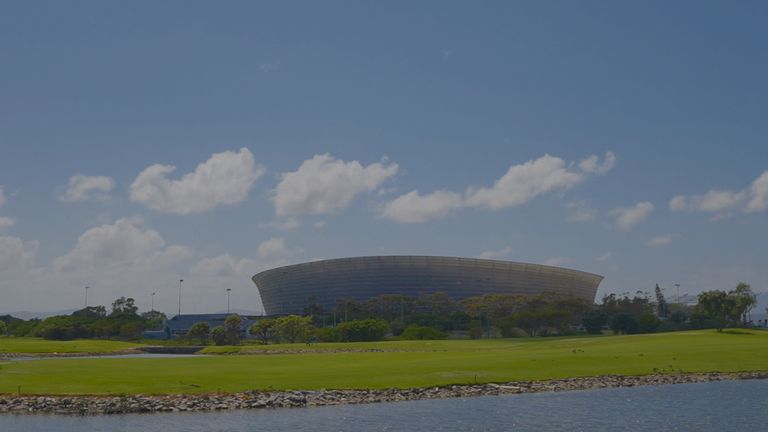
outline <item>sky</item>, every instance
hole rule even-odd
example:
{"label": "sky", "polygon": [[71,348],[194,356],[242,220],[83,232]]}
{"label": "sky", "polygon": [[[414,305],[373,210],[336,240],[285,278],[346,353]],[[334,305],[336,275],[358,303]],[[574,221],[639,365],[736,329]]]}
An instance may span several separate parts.
{"label": "sky", "polygon": [[230,2],[7,1],[0,3],[0,312],[69,310],[83,307],[86,285],[89,305],[108,305],[119,296],[133,297],[141,310],[177,311],[181,278],[183,313],[225,311],[228,287],[233,308],[259,312],[262,306],[250,276],[267,268],[312,260],[365,255],[436,255],[489,258],[563,266],[606,276],[597,294],[649,292],[659,283],[669,298],[704,290],[733,288],[743,280],[759,293],[768,290],[768,80],[768,5],[764,2],[653,1],[405,2]]}

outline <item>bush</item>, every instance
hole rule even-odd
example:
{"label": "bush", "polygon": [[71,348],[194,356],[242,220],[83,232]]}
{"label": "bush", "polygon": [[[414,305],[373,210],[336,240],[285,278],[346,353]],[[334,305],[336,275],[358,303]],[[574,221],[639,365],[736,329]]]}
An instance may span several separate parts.
{"label": "bush", "polygon": [[610,327],[612,331],[616,334],[630,334],[637,333],[639,328],[639,324],[636,318],[629,314],[621,313],[613,316],[610,322]]}
{"label": "bush", "polygon": [[7,326],[5,322],[4,321],[0,321],[0,336],[5,336],[7,332]]}
{"label": "bush", "polygon": [[120,334],[123,338],[130,339],[140,339],[144,329],[142,323],[133,321],[135,322],[128,322],[120,326]]}
{"label": "bush", "polygon": [[432,327],[415,325],[417,324],[412,324],[405,328],[405,329],[401,335],[401,339],[406,340],[433,340],[446,339],[448,335]]}
{"label": "bush", "polygon": [[313,330],[313,334],[316,339],[320,342],[338,342],[337,335],[334,328],[330,327],[320,327],[322,328],[317,328]]}
{"label": "bush", "polygon": [[208,338],[210,331],[210,325],[206,322],[198,322],[193,324],[188,332],[187,336],[190,338],[197,338],[200,340],[201,344],[205,344]]}
{"label": "bush", "polygon": [[608,320],[608,316],[606,313],[599,311],[588,311],[582,318],[582,324],[586,331],[590,334],[600,334],[603,327],[607,324]]}
{"label": "bush", "polygon": [[662,322],[653,314],[646,313],[640,316],[638,320],[639,328],[640,333],[651,333],[655,332]]}
{"label": "bush", "polygon": [[217,326],[211,329],[210,336],[215,345],[227,345],[227,337],[226,332],[223,326]]}
{"label": "bush", "polygon": [[372,341],[379,341],[384,339],[389,327],[386,321],[378,319],[367,319],[363,320],[357,320],[349,321],[339,324],[334,330],[336,334],[336,340],[343,342]]}

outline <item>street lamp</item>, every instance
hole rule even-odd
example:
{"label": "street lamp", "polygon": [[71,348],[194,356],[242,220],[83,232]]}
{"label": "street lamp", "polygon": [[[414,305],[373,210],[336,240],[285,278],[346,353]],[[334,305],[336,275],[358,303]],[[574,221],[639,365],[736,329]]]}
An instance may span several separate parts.
{"label": "street lamp", "polygon": [[181,313],[181,295],[182,285],[183,279],[180,279],[179,282],[179,288],[178,307],[178,314],[180,317]]}
{"label": "street lamp", "polygon": [[151,295],[151,311],[154,312],[154,297],[156,293],[154,292],[152,292]]}
{"label": "street lamp", "polygon": [[230,296],[231,288],[227,288],[226,290],[227,294],[227,314],[231,313],[230,312]]}
{"label": "street lamp", "polygon": [[679,305],[680,301],[680,295],[679,291],[680,285],[679,283],[675,283],[674,285],[677,289],[677,302]]}
{"label": "street lamp", "polygon": [[90,286],[86,286],[84,287],[85,293],[84,308],[87,308],[87,295],[89,287]]}

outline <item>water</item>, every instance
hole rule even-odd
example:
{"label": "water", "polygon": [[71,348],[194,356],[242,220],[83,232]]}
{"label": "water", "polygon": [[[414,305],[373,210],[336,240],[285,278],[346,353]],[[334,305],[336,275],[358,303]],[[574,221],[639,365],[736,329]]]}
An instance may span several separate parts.
{"label": "water", "polygon": [[145,414],[83,417],[46,415],[0,415],[0,432],[48,431],[65,432],[100,431],[129,432],[156,431],[173,432],[308,431],[568,431],[729,431],[750,432],[768,430],[768,380],[752,380],[600,390],[419,401],[410,402],[293,409],[257,410],[205,413]]}

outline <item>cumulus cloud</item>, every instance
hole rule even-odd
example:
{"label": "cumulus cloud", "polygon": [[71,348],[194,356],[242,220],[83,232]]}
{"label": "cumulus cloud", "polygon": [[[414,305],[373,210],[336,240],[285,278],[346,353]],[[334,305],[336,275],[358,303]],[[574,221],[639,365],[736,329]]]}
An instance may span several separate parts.
{"label": "cumulus cloud", "polygon": [[398,165],[385,160],[365,166],[356,160],[347,162],[335,158],[328,154],[323,154],[304,161],[296,171],[284,173],[275,191],[274,202],[277,216],[284,216],[304,213],[317,214],[329,213],[347,207],[358,194],[374,191],[387,179],[395,175],[398,170]]}
{"label": "cumulus cloud", "polygon": [[0,271],[13,270],[18,271],[26,269],[33,265],[35,257],[39,244],[36,242],[23,241],[21,238],[9,236],[0,236]]}
{"label": "cumulus cloud", "polygon": [[604,175],[614,168],[616,161],[616,157],[614,153],[608,150],[605,155],[602,163],[600,163],[598,155],[592,155],[584,159],[579,162],[579,167],[583,172],[593,174]]}
{"label": "cumulus cloud", "polygon": [[674,234],[665,234],[659,235],[653,237],[646,242],[647,246],[652,247],[660,246],[665,245],[670,243],[674,240],[675,236]]}
{"label": "cumulus cloud", "polygon": [[568,211],[567,220],[575,222],[588,222],[594,220],[596,215],[596,211],[594,209],[590,208],[587,202],[583,200],[579,201],[569,202],[564,205]]}
{"label": "cumulus cloud", "polygon": [[656,209],[652,203],[646,201],[644,202],[640,202],[631,207],[625,208],[618,208],[611,210],[610,214],[616,217],[616,223],[619,228],[623,230],[629,230],[633,226],[646,220],[649,215]]}
{"label": "cumulus cloud", "polygon": [[420,195],[418,191],[414,190],[393,200],[385,204],[381,212],[381,217],[403,223],[418,223],[445,216],[451,210],[459,208],[463,206],[463,198],[458,194],[453,192],[442,190],[436,191],[426,195]]}
{"label": "cumulus cloud", "polygon": [[583,175],[569,170],[564,160],[549,155],[545,155],[537,159],[529,161],[523,164],[511,166],[505,174],[490,187],[467,190],[465,202],[467,206],[498,209],[520,205],[535,197],[551,191],[566,190],[574,186],[583,180]]}
{"label": "cumulus cloud", "polygon": [[764,171],[752,184],[749,192],[750,200],[745,211],[752,212],[760,212],[768,209],[768,171]]}
{"label": "cumulus cloud", "polygon": [[260,223],[258,227],[265,228],[275,228],[279,230],[286,231],[293,231],[297,229],[301,226],[301,221],[297,218],[291,217],[283,221],[274,221],[266,223]]}
{"label": "cumulus cloud", "polygon": [[143,220],[136,218],[118,219],[114,224],[107,224],[90,229],[80,236],[74,248],[64,255],[54,259],[54,268],[60,272],[88,271],[88,270],[132,267],[133,268],[165,267],[193,257],[194,252],[191,248],[183,246],[168,246],[157,231],[143,227]]}
{"label": "cumulus cloud", "polygon": [[204,212],[221,205],[233,205],[245,200],[253,184],[265,172],[265,168],[255,163],[252,153],[247,148],[241,148],[239,152],[226,151],[214,154],[206,161],[198,165],[193,172],[185,174],[178,180],[168,179],[168,175],[176,170],[175,166],[157,164],[149,166],[140,173],[130,186],[130,194],[131,200],[142,204],[154,210],[167,213],[186,214]]}
{"label": "cumulus cloud", "polygon": [[758,178],[753,181],[750,187],[739,191],[719,189],[712,189],[702,195],[677,195],[670,200],[669,206],[672,211],[703,212],[716,214],[709,220],[718,220],[729,217],[734,210],[742,210],[746,212],[760,212],[768,210],[768,171],[764,171]]}
{"label": "cumulus cloud", "polygon": [[[468,188],[463,195],[452,191],[440,190],[423,195],[414,190],[391,201],[382,206],[380,216],[403,223],[418,223],[444,216],[451,210],[470,207],[481,207],[495,210],[521,205],[538,196],[553,192],[568,190],[584,180],[586,174],[569,168],[563,159],[546,154],[540,158],[516,165],[510,166],[505,174],[494,182],[491,187]],[[585,159],[582,163],[590,173],[604,173],[611,169],[615,163],[615,156],[610,151],[601,164],[596,156]],[[572,212],[572,220],[585,221],[594,217],[593,212],[583,202],[566,205]]]}
{"label": "cumulus cloud", "polygon": [[739,205],[746,197],[746,193],[724,190],[709,190],[706,194],[689,196],[680,195],[673,197],[670,201],[669,206],[672,211],[695,211],[717,213],[729,210]]}
{"label": "cumulus cloud", "polygon": [[263,259],[285,258],[299,254],[302,252],[301,248],[291,248],[287,246],[283,238],[273,238],[268,240],[263,241],[258,245],[257,250],[258,256]]}
{"label": "cumulus cloud", "polygon": [[250,259],[237,259],[228,254],[224,254],[211,258],[202,258],[191,270],[191,274],[199,276],[232,277],[240,275],[247,276],[251,275],[260,269],[258,262]]}
{"label": "cumulus cloud", "polygon": [[511,247],[507,246],[499,250],[490,250],[480,253],[478,257],[482,259],[495,259],[508,257],[512,251]]}
{"label": "cumulus cloud", "polygon": [[87,176],[82,174],[78,174],[70,177],[66,191],[58,198],[65,202],[79,202],[94,198],[103,199],[107,197],[106,193],[110,191],[114,188],[115,184],[114,180],[110,177],[104,176]]}

